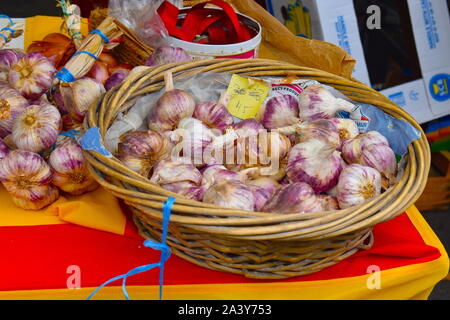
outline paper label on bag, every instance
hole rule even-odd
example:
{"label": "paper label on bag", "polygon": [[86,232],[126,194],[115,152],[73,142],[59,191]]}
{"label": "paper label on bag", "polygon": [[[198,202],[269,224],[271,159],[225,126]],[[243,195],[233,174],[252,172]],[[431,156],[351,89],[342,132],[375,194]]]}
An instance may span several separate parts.
{"label": "paper label on bag", "polygon": [[227,91],[229,95],[228,111],[234,116],[241,119],[248,119],[256,117],[257,114],[262,104],[268,95],[271,88],[263,81],[244,77],[234,74],[231,79]]}

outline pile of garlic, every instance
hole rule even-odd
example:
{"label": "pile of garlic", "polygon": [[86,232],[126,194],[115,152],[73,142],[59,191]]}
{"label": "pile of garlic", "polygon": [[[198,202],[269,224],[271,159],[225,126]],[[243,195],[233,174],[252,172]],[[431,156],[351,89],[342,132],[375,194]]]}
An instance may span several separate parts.
{"label": "pile of garlic", "polygon": [[28,53],[13,49],[0,50],[0,180],[18,207],[31,210],[39,210],[55,202],[59,197],[61,192],[71,195],[78,195],[95,190],[98,186],[89,173],[86,160],[80,147],[74,139],[61,135],[62,132],[80,127],[87,109],[93,103],[105,92],[103,85],[90,78],[83,78],[72,83],[63,85],[54,93],[51,89],[56,69],[52,61],[38,52]]}
{"label": "pile of garlic", "polygon": [[[336,113],[341,110],[351,112],[356,108],[352,103],[335,97],[322,84],[312,84],[301,93],[298,99],[289,95],[272,97],[262,106],[255,119],[247,119],[236,123],[227,108],[228,96],[224,92],[218,101],[197,101],[189,92],[174,88],[172,76],[169,72],[165,77],[166,90],[158,100],[154,102],[147,119],[147,130],[127,132],[120,137],[117,156],[126,166],[167,190],[175,193],[184,198],[241,210],[280,213],[300,213],[334,211],[361,204],[377,196],[396,182],[397,164],[394,153],[385,137],[375,130],[361,135],[354,120],[337,118]],[[275,159],[278,166],[272,166]]]}

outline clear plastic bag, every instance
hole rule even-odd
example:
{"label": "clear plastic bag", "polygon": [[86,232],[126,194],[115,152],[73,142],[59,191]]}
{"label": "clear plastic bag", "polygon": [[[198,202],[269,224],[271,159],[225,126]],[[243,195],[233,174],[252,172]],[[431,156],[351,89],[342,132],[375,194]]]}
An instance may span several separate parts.
{"label": "clear plastic bag", "polygon": [[[109,14],[117,19],[136,34],[144,43],[154,48],[171,44],[170,43],[168,32],[163,22],[157,12],[157,10],[164,0],[109,0]],[[178,0],[171,0],[170,2],[179,7],[182,6],[182,1]]]}

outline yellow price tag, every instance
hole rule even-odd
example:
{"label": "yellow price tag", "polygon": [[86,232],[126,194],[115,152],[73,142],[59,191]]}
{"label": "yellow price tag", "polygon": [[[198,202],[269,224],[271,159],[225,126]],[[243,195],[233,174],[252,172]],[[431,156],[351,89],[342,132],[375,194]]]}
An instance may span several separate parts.
{"label": "yellow price tag", "polygon": [[265,84],[262,80],[246,78],[235,74],[233,75],[227,90],[229,96],[228,111],[234,116],[241,119],[255,118],[262,104],[268,95],[270,90],[269,86]]}

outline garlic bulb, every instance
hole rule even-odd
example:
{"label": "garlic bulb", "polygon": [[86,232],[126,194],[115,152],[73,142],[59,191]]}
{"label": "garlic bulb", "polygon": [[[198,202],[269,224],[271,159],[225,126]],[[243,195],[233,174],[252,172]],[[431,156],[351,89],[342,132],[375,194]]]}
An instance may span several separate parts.
{"label": "garlic bulb", "polygon": [[234,180],[230,180],[228,181],[219,181],[210,187],[205,193],[203,198],[203,202],[213,204],[224,207],[237,209],[249,211],[253,211],[255,206],[255,199],[252,190],[244,183],[240,181]]}
{"label": "garlic bulb", "polygon": [[25,111],[20,114],[14,124],[12,132],[12,140],[19,149],[38,153],[52,146],[56,142],[62,125],[61,122],[61,117],[57,108],[51,105],[41,106],[37,106],[33,105],[28,107]]}
{"label": "garlic bulb", "polygon": [[129,71],[125,69],[118,69],[112,73],[106,81],[104,86],[106,91],[108,91],[114,87],[120,85],[128,75],[129,73]]}
{"label": "garlic bulb", "polygon": [[50,89],[53,82],[53,77],[56,71],[56,70],[51,61],[41,54],[36,52],[32,52],[27,54],[15,64],[11,68],[8,75],[8,80],[11,86],[19,91],[25,98],[35,100],[39,98],[43,94]]}
{"label": "garlic bulb", "polygon": [[344,141],[350,139],[356,138],[359,134],[359,130],[357,125],[356,122],[351,119],[333,118],[332,117],[331,121],[336,124],[337,130],[338,130],[341,141],[341,147],[343,142]]}
{"label": "garlic bulb", "polygon": [[245,175],[231,170],[227,170],[225,166],[221,165],[213,164],[215,165],[210,165],[205,168],[201,171],[202,173],[202,180],[201,185],[208,188],[214,184],[219,181],[224,181],[235,180],[243,182],[245,181]]}
{"label": "garlic bulb", "polygon": [[299,115],[299,107],[298,100],[294,97],[290,95],[282,95],[270,98],[260,109],[256,118],[260,121],[265,128],[270,129],[274,129],[278,128],[292,125],[300,122]]}
{"label": "garlic bulb", "polygon": [[198,186],[194,183],[190,181],[181,181],[179,182],[178,182],[167,184],[162,185],[163,188],[169,191],[176,193],[186,199],[197,201],[202,201],[206,188],[203,186]]}
{"label": "garlic bulb", "polygon": [[0,111],[1,115],[0,124],[0,137],[3,138],[10,134],[11,134],[14,123],[18,115],[24,111],[29,105],[28,101],[23,97],[22,97],[18,91],[5,84],[0,84]]}
{"label": "garlic bulb", "polygon": [[169,141],[162,135],[154,131],[149,130],[147,131],[136,131],[125,133],[119,138],[118,153],[118,159],[123,162],[124,165],[145,177],[149,177],[148,176],[155,163],[159,160],[169,155],[170,149]]}
{"label": "garlic bulb", "polygon": [[344,111],[351,112],[356,108],[353,104],[345,100],[339,98],[335,98],[333,94],[329,92],[326,88],[319,84],[314,84],[307,87],[299,96],[299,118],[302,120],[309,121],[319,119],[326,119],[333,118],[338,111]]}
{"label": "garlic bulb", "polygon": [[338,202],[336,198],[336,197],[328,195],[316,195],[317,199],[321,202],[323,209],[323,211],[335,211],[340,209],[339,206]]}
{"label": "garlic bulb", "polygon": [[8,75],[9,71],[13,65],[14,65],[21,59],[25,56],[25,53],[19,50],[15,49],[2,49],[4,50],[0,50],[0,81],[4,81],[7,82],[8,80]]}
{"label": "garlic bulb", "polygon": [[225,129],[232,126],[234,122],[233,117],[228,111],[227,107],[228,101],[228,95],[225,91],[221,96],[218,102],[205,102],[197,104],[194,111],[193,117],[200,120],[210,128],[217,129],[222,133],[225,132]]}
{"label": "garlic bulb", "polygon": [[261,211],[264,206],[267,202],[267,201],[273,197],[277,189],[280,188],[280,184],[275,180],[271,178],[267,177],[262,177],[255,180],[248,180],[246,183],[247,186],[249,186],[254,196],[255,204],[254,210]]}
{"label": "garlic bulb", "polygon": [[1,160],[7,156],[9,154],[10,150],[9,146],[1,139],[0,140],[0,160]]}
{"label": "garlic bulb", "polygon": [[275,195],[266,203],[262,209],[262,211],[286,214],[316,212],[324,211],[323,204],[316,196],[314,190],[306,183],[302,182],[298,182],[284,186],[283,186],[275,192]]}
{"label": "garlic bulb", "polygon": [[193,97],[185,91],[177,89],[174,89],[173,84],[172,73],[165,74],[166,91],[158,100],[151,110],[148,119],[148,127],[152,130],[160,132],[174,130],[178,125],[181,120],[188,117],[192,117],[195,107],[195,102]]}
{"label": "garlic bulb", "polygon": [[53,170],[53,179],[52,183],[58,187],[63,191],[72,195],[79,195],[93,191],[98,188],[98,184],[90,174],[87,166],[87,162],[83,154],[82,148],[73,140],[69,140],[69,141],[60,146],[56,147],[49,157],[49,164]]}
{"label": "garlic bulb", "polygon": [[355,138],[344,141],[342,148],[342,156],[349,164],[359,164],[377,169],[388,181],[384,183],[386,188],[387,187],[395,182],[397,171],[398,169],[395,154],[389,146],[389,144],[386,138],[377,132],[372,131],[365,134],[361,134]]}
{"label": "garlic bulb", "polygon": [[52,179],[52,173],[48,164],[37,154],[32,152],[17,150],[13,150],[0,162],[0,179],[7,191],[11,194],[13,202],[19,207],[24,209],[37,210],[49,205],[58,199],[59,195],[58,190],[51,185]]}
{"label": "garlic bulb", "polygon": [[236,133],[239,138],[244,138],[258,135],[261,131],[265,132],[266,131],[263,125],[255,119],[251,118],[252,119],[246,119],[241,121],[237,123],[233,126]]}
{"label": "garlic bulb", "polygon": [[197,186],[200,186],[202,179],[202,175],[198,169],[192,164],[190,159],[183,157],[171,157],[166,159],[160,160],[155,166],[150,181],[161,185],[164,187],[165,184],[171,184],[181,182],[191,182]]}
{"label": "garlic bulb", "polygon": [[344,209],[361,204],[381,194],[381,174],[375,169],[357,164],[353,164],[345,168],[341,174],[337,188],[337,198],[340,208]]}
{"label": "garlic bulb", "polygon": [[54,105],[58,108],[60,112],[63,116],[69,113],[69,112],[65,106],[63,97],[62,96],[59,85],[51,93],[50,97]]}
{"label": "garlic bulb", "polygon": [[288,135],[292,135],[292,138],[296,145],[298,143],[304,142],[310,139],[317,139],[321,140],[329,145],[334,149],[338,148],[341,142],[338,129],[335,123],[328,119],[320,119],[312,121],[299,123],[295,125],[281,128],[277,129],[278,132]]}
{"label": "garlic bulb", "polygon": [[90,78],[82,78],[70,83],[61,83],[60,88],[61,95],[63,99],[65,109],[67,109],[71,118],[79,122],[83,121],[87,111],[93,104],[97,102],[106,91],[102,84]]}
{"label": "garlic bulb", "polygon": [[180,156],[190,158],[196,166],[201,166],[206,163],[210,163],[210,160],[207,155],[204,155],[204,149],[214,140],[216,136],[213,131],[209,128],[201,121],[194,118],[189,117],[183,119],[179,122],[178,129],[167,134],[171,142],[175,144],[174,153]]}
{"label": "garlic bulb", "polygon": [[342,170],[341,159],[339,152],[335,151],[333,146],[331,146],[318,139],[311,139],[294,146],[290,153],[286,170],[287,175],[292,182],[306,182],[317,192],[324,192],[332,188],[337,184],[339,176]]}
{"label": "garlic bulb", "polygon": [[144,64],[146,66],[153,66],[171,63],[181,61],[188,61],[193,59],[184,49],[176,47],[166,46],[161,46],[156,49],[149,58],[148,57]]}

